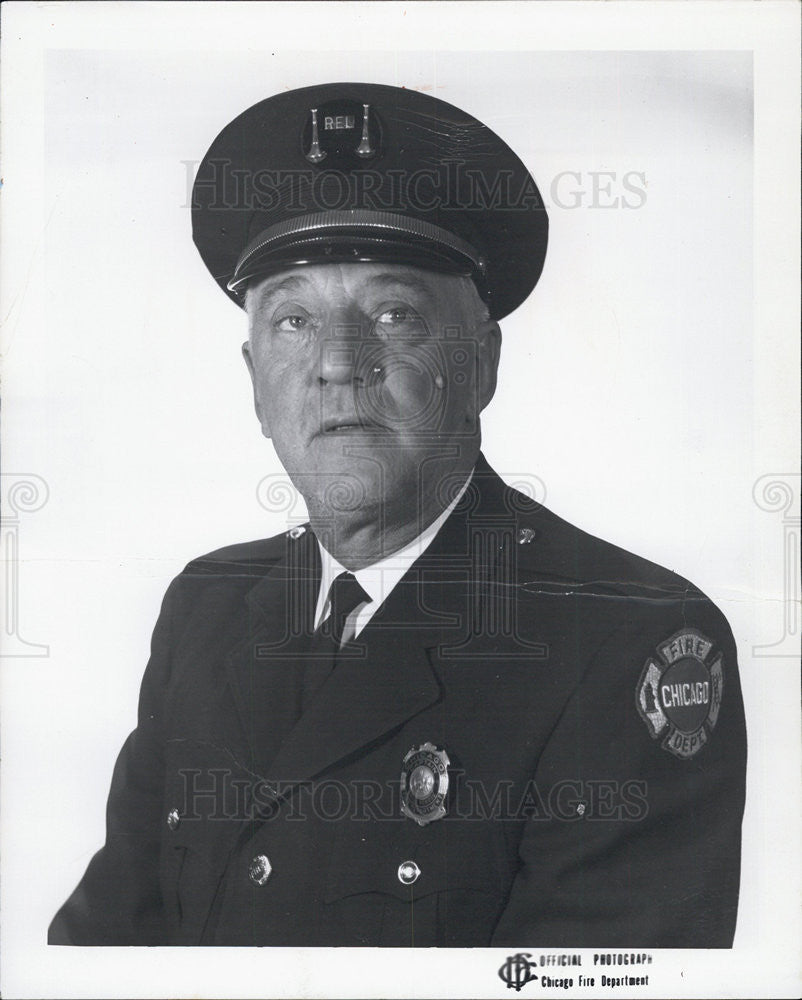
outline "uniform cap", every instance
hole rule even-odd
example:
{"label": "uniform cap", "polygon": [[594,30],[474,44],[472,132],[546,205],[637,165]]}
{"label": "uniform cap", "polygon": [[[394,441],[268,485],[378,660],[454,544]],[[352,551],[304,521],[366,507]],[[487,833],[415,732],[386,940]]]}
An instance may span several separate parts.
{"label": "uniform cap", "polygon": [[207,267],[222,289],[240,305],[249,282],[303,263],[371,261],[396,262],[471,277],[496,320],[510,313],[527,297],[543,271],[549,222],[533,177],[511,148],[483,123],[443,100],[416,91],[376,84],[337,83],[299,89],[272,96],[242,113],[218,135],[201,163],[194,184],[192,204],[193,238]]}

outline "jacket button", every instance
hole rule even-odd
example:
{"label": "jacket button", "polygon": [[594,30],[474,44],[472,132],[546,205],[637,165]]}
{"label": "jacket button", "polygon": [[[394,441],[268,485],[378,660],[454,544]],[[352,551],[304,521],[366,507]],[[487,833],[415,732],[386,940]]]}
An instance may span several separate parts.
{"label": "jacket button", "polygon": [[403,884],[410,885],[417,881],[421,873],[420,867],[413,861],[409,860],[404,862],[399,866],[397,874],[399,881]]}
{"label": "jacket button", "polygon": [[167,823],[168,827],[171,831],[175,831],[180,824],[180,815],[177,809],[173,807],[169,812],[167,816]]}
{"label": "jacket button", "polygon": [[268,879],[272,871],[272,867],[266,855],[257,855],[251,861],[249,865],[248,874],[250,879],[256,886],[263,886]]}

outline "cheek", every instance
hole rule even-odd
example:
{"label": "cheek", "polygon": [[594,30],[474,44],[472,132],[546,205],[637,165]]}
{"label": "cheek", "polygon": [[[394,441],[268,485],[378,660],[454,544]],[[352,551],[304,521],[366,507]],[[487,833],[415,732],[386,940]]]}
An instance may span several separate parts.
{"label": "cheek", "polygon": [[381,365],[382,373],[378,380],[369,379],[366,397],[376,419],[390,422],[393,427],[414,430],[438,430],[446,408],[446,393],[439,383],[447,379],[445,362],[439,345],[433,344],[426,348],[421,345],[400,346],[382,353],[374,359]]}
{"label": "cheek", "polygon": [[477,400],[477,387],[474,380],[468,377],[464,372],[460,371],[447,376],[444,392],[444,421],[471,434],[475,428],[476,418],[480,410]]}
{"label": "cheek", "polygon": [[288,365],[275,364],[268,367],[260,367],[254,372],[255,391],[263,421],[273,439],[284,440],[293,428],[297,429],[301,422],[300,415],[303,411],[302,403],[304,398],[302,382],[296,369]]}
{"label": "cheek", "polygon": [[411,358],[396,358],[386,364],[380,381],[372,386],[366,395],[373,416],[381,422],[388,422],[395,427],[403,427],[410,430],[430,428],[440,417],[442,410],[442,394],[435,384],[435,371],[421,359]]}
{"label": "cheek", "polygon": [[257,392],[261,397],[264,405],[268,405],[300,381],[301,368],[298,358],[262,343],[255,347],[252,352],[253,364],[253,377]]}

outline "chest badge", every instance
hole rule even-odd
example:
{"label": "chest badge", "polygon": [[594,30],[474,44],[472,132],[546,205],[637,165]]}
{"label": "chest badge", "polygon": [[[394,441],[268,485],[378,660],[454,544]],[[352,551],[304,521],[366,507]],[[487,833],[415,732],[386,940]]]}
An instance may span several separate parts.
{"label": "chest badge", "polygon": [[649,659],[643,669],[637,689],[637,708],[653,739],[662,739],[662,747],[680,758],[690,758],[706,745],[718,719],[723,690],[723,675],[722,656],[710,657],[714,644],[695,629],[683,629],[658,646],[658,656]]}
{"label": "chest badge", "polygon": [[416,748],[414,747],[404,756],[401,778],[401,807],[403,814],[422,826],[441,818],[446,814],[445,801],[449,784],[448,768],[450,761],[445,750],[439,750],[432,744],[427,742]]}

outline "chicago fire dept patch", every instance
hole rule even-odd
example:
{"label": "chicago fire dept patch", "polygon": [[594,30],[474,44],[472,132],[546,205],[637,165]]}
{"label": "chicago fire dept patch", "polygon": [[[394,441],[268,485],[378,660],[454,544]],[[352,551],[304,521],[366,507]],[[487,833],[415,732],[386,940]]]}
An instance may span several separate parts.
{"label": "chicago fire dept patch", "polygon": [[722,655],[710,659],[713,643],[698,631],[685,628],[657,646],[657,656],[648,658],[639,681],[637,692],[637,707],[653,739],[662,739],[662,746],[680,758],[690,758],[705,746],[717,722],[723,693]]}

